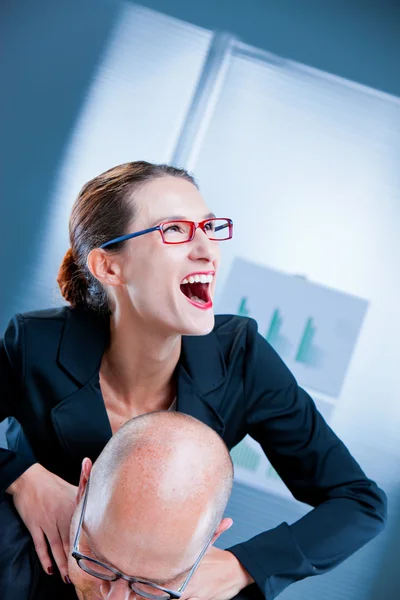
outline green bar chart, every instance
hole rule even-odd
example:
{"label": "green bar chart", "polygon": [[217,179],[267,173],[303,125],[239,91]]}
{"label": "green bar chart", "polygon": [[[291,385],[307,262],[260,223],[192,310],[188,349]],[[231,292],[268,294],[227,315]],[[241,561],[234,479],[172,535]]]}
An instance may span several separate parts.
{"label": "green bar chart", "polygon": [[238,315],[241,316],[249,316],[249,311],[247,305],[247,299],[246,297],[242,297],[237,312]]}
{"label": "green bar chart", "polygon": [[318,347],[313,343],[318,329],[315,327],[313,319],[309,317],[306,323],[296,355],[295,360],[298,362],[311,366],[316,367],[320,365],[322,358],[322,354]]}
{"label": "green bar chart", "polygon": [[286,357],[290,351],[291,345],[287,337],[283,336],[281,332],[284,320],[279,308],[276,308],[273,313],[265,337],[266,339],[281,357]]}
{"label": "green bar chart", "polygon": [[231,450],[231,455],[234,465],[235,475],[235,479],[249,485],[253,485],[260,489],[272,491],[282,496],[291,497],[290,492],[283,482],[277,472],[268,460],[259,443],[247,435],[240,443]]}
{"label": "green bar chart", "polygon": [[368,305],[367,301],[344,292],[332,289],[303,277],[294,276],[236,257],[216,311],[225,314],[235,314],[245,318],[253,318],[257,323],[259,332],[282,359],[300,385],[335,398],[339,396]]}

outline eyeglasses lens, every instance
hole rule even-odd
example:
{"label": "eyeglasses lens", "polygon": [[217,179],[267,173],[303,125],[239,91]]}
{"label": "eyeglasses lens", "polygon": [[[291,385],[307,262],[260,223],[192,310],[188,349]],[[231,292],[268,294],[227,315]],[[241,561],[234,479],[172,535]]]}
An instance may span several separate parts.
{"label": "eyeglasses lens", "polygon": [[116,578],[115,574],[111,570],[104,566],[99,565],[91,561],[84,559],[79,559],[79,564],[80,568],[89,574],[104,580],[112,581]]}
{"label": "eyeglasses lens", "polygon": [[172,597],[169,594],[162,590],[156,588],[147,584],[135,582],[130,584],[131,589],[136,593],[150,600],[168,600]]}
{"label": "eyeglasses lens", "polygon": [[[190,240],[192,233],[192,226],[190,222],[177,221],[175,222],[168,222],[163,225],[163,234],[164,240],[168,243],[181,243]],[[205,232],[211,240],[225,240],[230,238],[230,225],[228,219],[211,219],[204,224],[204,230]]]}

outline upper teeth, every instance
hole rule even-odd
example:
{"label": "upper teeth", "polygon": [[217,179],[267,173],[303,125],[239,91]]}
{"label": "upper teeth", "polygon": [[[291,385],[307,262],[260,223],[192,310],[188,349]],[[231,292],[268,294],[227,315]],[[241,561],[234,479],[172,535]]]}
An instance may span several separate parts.
{"label": "upper teeth", "polygon": [[182,285],[190,283],[190,284],[197,283],[211,283],[213,280],[214,276],[211,274],[205,275],[207,274],[196,274],[186,278],[182,281]]}

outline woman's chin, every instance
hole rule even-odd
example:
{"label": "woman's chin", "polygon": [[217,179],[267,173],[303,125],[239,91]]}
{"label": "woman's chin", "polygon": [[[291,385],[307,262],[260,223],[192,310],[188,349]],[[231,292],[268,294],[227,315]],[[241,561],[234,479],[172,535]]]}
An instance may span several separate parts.
{"label": "woman's chin", "polygon": [[196,335],[200,336],[209,334],[214,328],[215,320],[213,309],[209,309],[201,315],[199,315],[195,318],[184,320],[186,321],[183,328],[182,335]]}

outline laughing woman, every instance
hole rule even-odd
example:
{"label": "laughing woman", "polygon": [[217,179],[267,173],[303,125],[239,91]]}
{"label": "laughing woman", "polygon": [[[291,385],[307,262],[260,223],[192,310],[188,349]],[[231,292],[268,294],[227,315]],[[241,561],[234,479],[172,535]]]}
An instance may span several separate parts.
{"label": "laughing woman", "polygon": [[259,598],[273,599],[292,582],[329,571],[374,537],[383,528],[385,517],[385,495],[364,473],[346,448],[320,416],[311,398],[299,387],[284,363],[259,333],[254,320],[237,316],[213,316],[213,300],[220,259],[219,242],[232,238],[232,220],[211,214],[192,177],[187,172],[168,166],[134,162],[115,167],[88,182],[77,197],[70,220],[70,245],[59,271],[58,284],[69,306],[14,316],[0,345],[0,419],[13,416],[21,425],[24,435],[11,435],[19,427],[12,421],[9,450],[0,450],[1,488],[13,497],[15,507],[31,534],[43,569],[51,574],[54,560],[63,578],[67,578],[68,528],[74,504],[81,463],[85,456],[95,460],[111,436],[130,418],[156,410],[178,410],[200,419],[218,432],[231,449],[248,433],[261,444],[264,452],[295,498],[314,508],[294,525],[282,524],[228,550],[209,549],[184,597],[230,600],[248,585]]}

